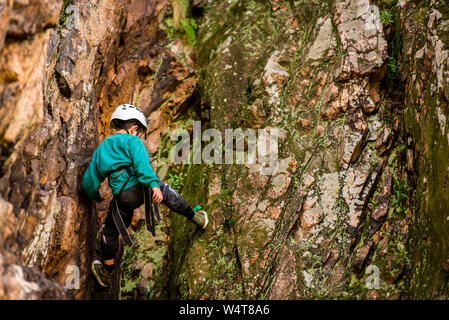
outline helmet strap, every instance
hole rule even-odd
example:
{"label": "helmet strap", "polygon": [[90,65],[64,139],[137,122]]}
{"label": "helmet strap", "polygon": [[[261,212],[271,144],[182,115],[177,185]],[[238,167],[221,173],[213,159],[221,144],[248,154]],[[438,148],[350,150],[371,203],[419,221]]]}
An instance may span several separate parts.
{"label": "helmet strap", "polygon": [[144,132],[145,140],[147,139],[146,128],[145,129],[141,126],[140,125],[137,132],[137,136],[141,134],[140,133]]}

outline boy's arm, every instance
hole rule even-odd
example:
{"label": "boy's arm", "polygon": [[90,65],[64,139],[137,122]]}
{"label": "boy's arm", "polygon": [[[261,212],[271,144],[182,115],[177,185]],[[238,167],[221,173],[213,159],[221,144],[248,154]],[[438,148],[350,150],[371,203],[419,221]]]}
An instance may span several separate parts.
{"label": "boy's arm", "polygon": [[158,187],[159,180],[151,167],[149,154],[147,149],[143,143],[137,136],[135,139],[132,139],[130,147],[132,159],[133,159],[133,168],[139,182],[151,188]]}
{"label": "boy's arm", "polygon": [[82,187],[84,191],[90,200],[93,200],[100,201],[102,198],[100,194],[98,189],[103,180],[101,180],[100,175],[97,169],[94,161],[92,160],[87,169],[81,181]]}

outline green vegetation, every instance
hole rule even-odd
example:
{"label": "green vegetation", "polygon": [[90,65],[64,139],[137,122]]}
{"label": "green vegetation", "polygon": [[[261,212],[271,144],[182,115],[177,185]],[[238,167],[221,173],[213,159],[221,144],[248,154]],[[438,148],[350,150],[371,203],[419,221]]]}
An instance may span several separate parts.
{"label": "green vegetation", "polygon": [[135,247],[125,246],[123,257],[121,264],[121,280],[120,287],[121,299],[136,299],[143,296],[148,299],[163,299],[167,297],[166,285],[168,281],[168,276],[166,271],[168,260],[168,249],[166,245],[167,239],[163,231],[166,225],[164,218],[160,223],[156,225],[156,238],[147,230],[142,223],[140,227],[132,236],[135,243]]}
{"label": "green vegetation", "polygon": [[388,26],[392,24],[394,20],[394,15],[391,10],[385,9],[380,11],[380,18],[382,23],[386,26]]}
{"label": "green vegetation", "polygon": [[179,191],[182,189],[183,185],[182,179],[179,175],[175,174],[170,174],[170,176],[168,180],[168,183],[171,187],[177,191]]}
{"label": "green vegetation", "polygon": [[389,55],[387,62],[388,71],[387,75],[390,80],[395,80],[399,78],[399,67],[397,61],[394,57],[390,56]]}
{"label": "green vegetation", "polygon": [[166,31],[169,38],[174,39],[183,39],[185,43],[192,47],[195,47],[197,43],[197,34],[199,26],[196,21],[192,16],[191,12],[192,8],[190,1],[186,0],[173,0],[172,3],[173,12],[173,16],[165,19],[161,25],[162,29]]}
{"label": "green vegetation", "polygon": [[198,26],[195,20],[191,18],[185,20],[181,19],[179,28],[175,27],[174,24],[173,19],[169,18],[165,20],[165,21],[162,27],[167,33],[168,38],[172,39],[176,39],[180,38],[185,40],[187,44],[193,47],[197,44],[197,36]]}
{"label": "green vegetation", "polygon": [[198,26],[194,19],[188,18],[190,19],[184,20],[180,20],[180,23],[184,33],[187,39],[187,41],[193,48],[196,44],[196,33],[198,29]]}

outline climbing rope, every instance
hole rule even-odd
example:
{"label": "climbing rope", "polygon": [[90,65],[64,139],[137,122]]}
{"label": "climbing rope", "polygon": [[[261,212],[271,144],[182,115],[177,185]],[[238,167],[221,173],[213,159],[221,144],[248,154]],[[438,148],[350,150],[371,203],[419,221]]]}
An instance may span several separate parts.
{"label": "climbing rope", "polygon": [[138,73],[138,69],[141,58],[141,52],[143,41],[144,31],[146,23],[147,17],[148,4],[149,0],[144,0],[145,2],[144,18],[141,30],[139,45],[136,60],[136,65],[133,83],[132,92],[130,103],[132,105],[134,104],[133,103]]}

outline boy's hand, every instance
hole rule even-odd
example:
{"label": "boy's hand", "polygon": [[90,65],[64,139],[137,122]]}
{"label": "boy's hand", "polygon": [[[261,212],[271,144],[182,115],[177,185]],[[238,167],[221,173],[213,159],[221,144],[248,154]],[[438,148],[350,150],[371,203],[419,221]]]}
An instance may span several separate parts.
{"label": "boy's hand", "polygon": [[162,193],[160,189],[158,187],[154,187],[153,189],[152,187],[153,194],[152,198],[155,203],[160,203],[163,199]]}

